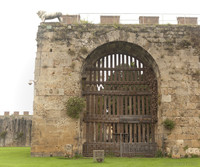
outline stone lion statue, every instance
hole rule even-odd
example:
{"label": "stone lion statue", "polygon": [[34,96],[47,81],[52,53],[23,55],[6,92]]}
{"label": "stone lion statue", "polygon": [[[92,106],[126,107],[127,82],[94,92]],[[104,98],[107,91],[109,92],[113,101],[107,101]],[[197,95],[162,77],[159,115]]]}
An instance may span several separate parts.
{"label": "stone lion statue", "polygon": [[61,23],[61,19],[62,13],[61,12],[49,13],[45,12],[47,11],[41,11],[41,10],[37,12],[37,15],[41,18],[42,22],[45,22],[45,20],[54,19],[54,18],[58,18],[58,19]]}

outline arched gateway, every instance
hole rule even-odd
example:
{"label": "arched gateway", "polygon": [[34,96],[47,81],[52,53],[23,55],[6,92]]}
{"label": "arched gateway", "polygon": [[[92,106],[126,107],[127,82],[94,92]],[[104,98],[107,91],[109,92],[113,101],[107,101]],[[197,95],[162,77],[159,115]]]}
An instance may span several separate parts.
{"label": "arched gateway", "polygon": [[92,156],[93,150],[105,150],[106,153],[110,153],[119,156],[134,156],[138,155],[147,156],[153,156],[155,153],[157,145],[155,141],[155,125],[157,121],[157,81],[155,73],[153,69],[153,58],[144,49],[137,45],[125,42],[112,42],[103,45],[94,50],[88,57],[86,60],[83,71],[83,94],[86,98],[87,104],[87,111],[84,117],[84,121],[86,124],[86,141],[83,145],[83,156]]}

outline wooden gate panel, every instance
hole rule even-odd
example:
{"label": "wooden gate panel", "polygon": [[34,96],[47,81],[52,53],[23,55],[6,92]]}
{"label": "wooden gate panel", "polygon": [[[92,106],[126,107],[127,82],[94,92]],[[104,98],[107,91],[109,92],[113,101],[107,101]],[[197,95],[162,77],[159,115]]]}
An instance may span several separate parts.
{"label": "wooden gate panel", "polygon": [[131,156],[140,155],[154,155],[156,148],[154,129],[157,118],[156,112],[157,110],[157,83],[153,71],[149,67],[144,65],[141,61],[131,56],[124,54],[112,54],[102,57],[93,64],[88,65],[86,68],[86,77],[83,82],[83,95],[86,96],[87,104],[87,111],[84,117],[84,121],[86,124],[86,142],[83,147],[83,156],[91,156],[93,149],[103,149],[107,152],[114,152],[115,155]]}

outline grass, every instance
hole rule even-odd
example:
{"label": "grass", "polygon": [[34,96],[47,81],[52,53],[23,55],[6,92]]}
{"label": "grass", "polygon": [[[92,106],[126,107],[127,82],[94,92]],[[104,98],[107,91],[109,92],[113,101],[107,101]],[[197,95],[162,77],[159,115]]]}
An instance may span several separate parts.
{"label": "grass", "polygon": [[188,167],[200,167],[200,158],[185,158],[181,159],[159,158],[117,158],[113,157],[105,158],[105,159],[104,163],[94,163],[92,158],[74,159],[67,159],[63,157],[45,157],[41,158],[37,157],[31,157],[30,154],[30,148],[28,147],[0,147],[0,167],[170,167],[183,167],[181,166]]}

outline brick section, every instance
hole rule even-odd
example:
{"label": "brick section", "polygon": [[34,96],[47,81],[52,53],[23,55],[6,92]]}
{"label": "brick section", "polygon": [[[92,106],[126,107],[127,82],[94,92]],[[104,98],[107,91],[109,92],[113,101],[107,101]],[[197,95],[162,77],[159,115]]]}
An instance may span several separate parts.
{"label": "brick section", "polygon": [[24,110],[23,115],[29,115],[29,112],[27,111],[25,111]]}
{"label": "brick section", "polygon": [[9,116],[9,112],[4,112],[4,116]]}
{"label": "brick section", "polygon": [[14,116],[19,116],[19,112],[17,111],[15,111],[14,114]]}
{"label": "brick section", "polygon": [[100,16],[100,23],[103,24],[119,24],[120,22],[120,16]]}
{"label": "brick section", "polygon": [[139,24],[159,24],[159,17],[157,16],[140,16],[139,19]]}
{"label": "brick section", "polygon": [[180,25],[197,25],[198,24],[197,19],[197,17],[177,17],[177,23]]}
{"label": "brick section", "polygon": [[75,24],[80,23],[80,15],[62,15],[62,22],[68,24]]}

